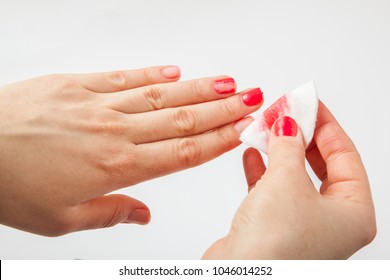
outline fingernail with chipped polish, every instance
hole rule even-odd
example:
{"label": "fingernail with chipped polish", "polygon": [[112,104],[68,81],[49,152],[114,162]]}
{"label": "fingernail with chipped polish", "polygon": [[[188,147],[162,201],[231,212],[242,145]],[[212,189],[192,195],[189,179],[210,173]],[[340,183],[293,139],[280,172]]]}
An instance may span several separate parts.
{"label": "fingernail with chipped polish", "polygon": [[263,100],[263,94],[260,88],[255,88],[248,91],[242,95],[242,100],[245,105],[250,106],[254,106],[260,104]]}
{"label": "fingernail with chipped polish", "polygon": [[244,118],[235,123],[234,128],[238,133],[240,133],[244,130],[245,130],[246,127],[248,127],[250,123],[254,120],[253,118],[249,116],[249,117]]}
{"label": "fingernail with chipped polish", "polygon": [[168,79],[172,79],[180,77],[181,73],[180,68],[177,66],[169,66],[162,69],[161,72],[164,77]]}
{"label": "fingernail with chipped polish", "polygon": [[224,78],[226,79],[221,79],[214,81],[214,88],[217,93],[222,94],[227,94],[234,93],[236,90],[236,84],[233,78]]}
{"label": "fingernail with chipped polish", "polygon": [[276,136],[296,136],[297,134],[298,129],[296,121],[292,118],[288,116],[283,116],[276,120],[274,124],[274,132]]}

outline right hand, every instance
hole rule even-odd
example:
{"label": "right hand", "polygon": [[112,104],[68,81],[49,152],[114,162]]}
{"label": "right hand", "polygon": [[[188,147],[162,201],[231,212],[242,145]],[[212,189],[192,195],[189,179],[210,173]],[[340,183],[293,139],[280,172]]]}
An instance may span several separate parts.
{"label": "right hand", "polygon": [[305,151],[301,134],[294,121],[290,118],[281,118],[275,123],[270,138],[269,163],[266,169],[259,151],[249,148],[244,155],[244,165],[249,189],[249,193],[236,213],[229,234],[214,244],[206,253],[204,258],[228,259],[346,259],[358,250],[372,241],[376,233],[375,213],[368,180],[362,161],[353,143],[326,107],[320,102],[314,141],[306,152],[306,158],[322,184],[318,193],[305,169]]}

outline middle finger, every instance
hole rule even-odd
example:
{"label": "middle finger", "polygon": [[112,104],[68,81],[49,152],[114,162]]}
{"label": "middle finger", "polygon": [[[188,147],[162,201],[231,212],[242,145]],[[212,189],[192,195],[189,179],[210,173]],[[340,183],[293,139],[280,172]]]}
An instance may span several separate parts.
{"label": "middle finger", "polygon": [[199,104],[167,109],[144,113],[134,114],[128,116],[134,124],[131,129],[132,139],[135,144],[153,142],[167,139],[187,136],[201,133],[212,130],[228,123],[234,122],[255,111],[260,107],[263,101],[263,94],[259,88],[254,88],[228,98]]}

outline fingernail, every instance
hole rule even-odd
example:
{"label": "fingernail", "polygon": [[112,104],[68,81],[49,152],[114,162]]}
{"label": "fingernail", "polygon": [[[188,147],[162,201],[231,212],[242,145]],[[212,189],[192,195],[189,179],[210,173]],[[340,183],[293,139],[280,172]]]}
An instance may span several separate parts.
{"label": "fingernail", "polygon": [[249,126],[249,125],[253,120],[253,118],[249,116],[249,117],[244,118],[235,123],[234,128],[238,133],[240,133],[245,130],[245,128]]}
{"label": "fingernail", "polygon": [[292,118],[288,116],[282,116],[284,117],[280,117],[274,124],[274,131],[276,136],[296,136],[297,134],[297,130],[298,130],[296,121]]}
{"label": "fingernail", "polygon": [[221,94],[225,94],[234,93],[236,90],[236,84],[233,78],[226,78],[224,79],[216,80],[214,83],[214,88],[217,93]]}
{"label": "fingernail", "polygon": [[126,223],[130,223],[143,224],[141,225],[147,224],[150,220],[150,214],[148,210],[141,208],[132,211],[125,222]]}
{"label": "fingernail", "polygon": [[253,89],[252,89],[242,95],[242,100],[245,105],[250,106],[254,106],[260,104],[263,100],[263,94],[260,88],[255,88]]}
{"label": "fingernail", "polygon": [[181,73],[180,68],[177,66],[169,66],[164,68],[163,68],[161,72],[164,77],[168,79],[171,79],[175,78],[180,77]]}

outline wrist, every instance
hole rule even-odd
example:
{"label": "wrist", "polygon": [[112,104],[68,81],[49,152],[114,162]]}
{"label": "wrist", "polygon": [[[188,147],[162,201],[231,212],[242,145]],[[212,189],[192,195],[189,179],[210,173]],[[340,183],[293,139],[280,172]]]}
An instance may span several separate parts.
{"label": "wrist", "polygon": [[226,237],[220,239],[211,246],[205,253],[201,259],[220,259],[240,260],[271,259],[283,259],[282,255],[277,255],[276,246],[272,246],[272,241],[268,242],[264,240],[259,236],[250,236],[245,234],[234,233],[230,232]]}

